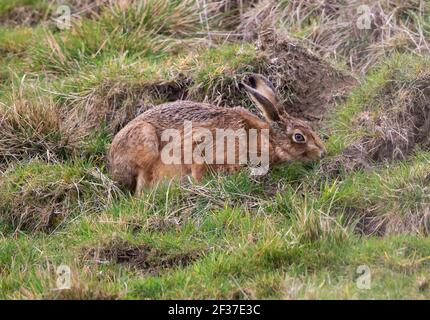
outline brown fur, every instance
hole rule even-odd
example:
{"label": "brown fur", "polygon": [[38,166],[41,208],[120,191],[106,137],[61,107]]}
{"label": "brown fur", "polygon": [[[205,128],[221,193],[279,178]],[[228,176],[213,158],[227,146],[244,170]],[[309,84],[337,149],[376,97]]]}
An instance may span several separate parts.
{"label": "brown fur", "polygon": [[[114,138],[109,153],[109,165],[112,176],[127,188],[138,193],[165,177],[192,175],[198,182],[206,171],[211,170],[216,172],[223,171],[231,172],[239,170],[242,166],[236,157],[236,164],[224,165],[191,164],[169,165],[162,163],[160,152],[167,143],[161,141],[161,133],[167,129],[178,129],[183,137],[184,133],[183,126],[185,121],[191,121],[194,130],[201,128],[209,129],[215,137],[215,129],[230,129],[235,130],[244,129],[247,134],[250,129],[269,129],[270,134],[269,143],[269,154],[270,164],[298,159],[311,160],[321,157],[324,152],[324,147],[321,141],[308,124],[285,113],[279,113],[279,106],[273,106],[272,102],[278,101],[272,87],[261,85],[259,79],[265,79],[258,75],[252,75],[254,79],[253,84],[258,92],[250,92],[251,96],[263,114],[275,114],[278,120],[275,124],[269,118],[264,121],[244,108],[222,108],[207,104],[188,101],[178,101],[157,106],[140,115],[123,128]],[[294,143],[292,136],[297,132],[306,137],[306,143]],[[253,95],[262,94],[261,103]],[[216,142],[212,148],[215,159]],[[235,147],[238,152],[239,144],[236,140]],[[193,140],[193,148],[198,143]],[[249,92],[252,87],[245,87]],[[183,161],[183,149],[181,157]],[[224,154],[225,160],[228,155]]]}

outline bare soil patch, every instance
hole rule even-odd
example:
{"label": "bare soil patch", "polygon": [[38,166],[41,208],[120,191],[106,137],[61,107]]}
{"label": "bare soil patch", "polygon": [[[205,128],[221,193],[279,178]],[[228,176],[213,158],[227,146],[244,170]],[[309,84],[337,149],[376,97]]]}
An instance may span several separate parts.
{"label": "bare soil patch", "polygon": [[203,252],[202,251],[194,250],[183,252],[168,253],[160,249],[147,244],[134,245],[126,242],[113,242],[100,248],[94,248],[89,250],[86,255],[86,259],[94,261],[109,261],[116,264],[132,267],[144,273],[157,274],[164,270],[187,266],[202,256]]}
{"label": "bare soil patch", "polygon": [[336,69],[327,62],[297,42],[286,37],[280,38],[276,35],[275,31],[268,31],[260,36],[260,49],[267,57],[268,63],[266,67],[269,76],[283,96],[287,97],[285,104],[287,110],[291,115],[312,122],[318,122],[324,119],[328,112],[338,103],[343,101],[353,86],[357,83],[355,78],[351,75]]}

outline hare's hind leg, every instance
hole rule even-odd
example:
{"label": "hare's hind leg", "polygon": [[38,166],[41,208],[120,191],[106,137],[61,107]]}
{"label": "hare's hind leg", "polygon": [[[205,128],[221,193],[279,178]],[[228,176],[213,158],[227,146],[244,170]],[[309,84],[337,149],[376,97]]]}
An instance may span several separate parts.
{"label": "hare's hind leg", "polygon": [[132,156],[135,160],[136,168],[135,177],[136,181],[135,194],[138,195],[146,188],[151,186],[155,177],[153,171],[159,157],[159,141],[154,127],[150,123],[146,123],[138,128],[140,129],[135,131],[135,135],[132,137],[134,141],[133,146],[134,148]]}
{"label": "hare's hind leg", "polygon": [[136,178],[136,182],[135,195],[137,196],[141,195],[144,189],[149,186],[150,183],[149,178],[145,173],[144,170],[140,170]]}

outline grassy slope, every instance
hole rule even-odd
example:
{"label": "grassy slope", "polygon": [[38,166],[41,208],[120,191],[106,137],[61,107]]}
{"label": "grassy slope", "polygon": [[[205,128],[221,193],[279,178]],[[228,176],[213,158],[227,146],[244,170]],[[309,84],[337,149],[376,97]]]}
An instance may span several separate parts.
{"label": "grassy slope", "polygon": [[[191,77],[196,99],[203,99],[234,82],[234,72],[253,70],[260,64],[252,45],[226,44],[218,48],[206,49],[203,39],[189,39],[193,16],[181,24],[184,35],[172,34],[168,24],[158,39],[139,37],[139,32],[151,29],[161,22],[154,20],[137,23],[133,14],[126,23],[106,13],[99,21],[88,21],[76,32],[47,34],[40,28],[0,27],[0,52],[3,52],[0,73],[0,109],[20,114],[7,122],[21,141],[27,141],[24,149],[11,140],[0,140],[0,153],[8,162],[0,162],[0,171],[6,171],[0,180],[0,298],[346,298],[430,298],[429,283],[430,239],[417,233],[383,236],[360,236],[355,229],[362,211],[371,207],[378,218],[397,221],[412,210],[425,210],[429,204],[430,152],[418,151],[408,161],[391,163],[367,172],[344,173],[334,180],[324,175],[319,164],[296,163],[275,168],[267,177],[251,180],[245,172],[227,177],[207,177],[202,185],[167,183],[138,199],[122,194],[112,186],[104,173],[103,155],[112,136],[108,125],[94,128],[81,141],[70,143],[69,132],[57,132],[54,120],[46,126],[36,115],[11,108],[18,105],[66,110],[74,103],[88,102],[103,105],[105,96],[116,90],[123,94],[121,102],[131,104],[140,98],[139,90],[160,81],[176,81],[179,73]],[[378,89],[400,73],[412,77],[426,69],[428,60],[411,56],[396,56],[374,69],[331,118],[325,129],[329,135],[327,163],[357,137],[348,130],[364,104],[370,104]],[[145,245],[146,263],[137,268],[124,264],[108,263],[94,253],[141,247]],[[73,285],[71,290],[55,291],[56,267],[64,263],[72,268]],[[371,270],[372,290],[357,289],[357,267],[366,264]],[[179,42],[167,47],[170,39],[194,41],[196,50],[182,50]],[[136,32],[120,33],[111,26],[130,23]],[[43,214],[60,211],[54,221],[42,220]],[[162,95],[152,97],[156,103],[166,98]],[[181,13],[187,17],[190,12],[184,9]],[[58,43],[59,51],[51,50]]]}

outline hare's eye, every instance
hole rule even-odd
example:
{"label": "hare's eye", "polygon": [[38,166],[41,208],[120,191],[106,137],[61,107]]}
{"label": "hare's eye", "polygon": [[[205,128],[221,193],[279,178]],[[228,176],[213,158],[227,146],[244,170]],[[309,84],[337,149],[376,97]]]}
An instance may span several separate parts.
{"label": "hare's eye", "polygon": [[305,142],[305,137],[300,133],[295,133],[293,136],[293,140],[298,143],[302,143]]}

